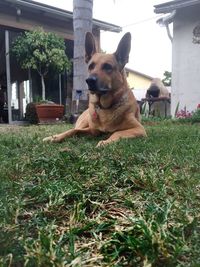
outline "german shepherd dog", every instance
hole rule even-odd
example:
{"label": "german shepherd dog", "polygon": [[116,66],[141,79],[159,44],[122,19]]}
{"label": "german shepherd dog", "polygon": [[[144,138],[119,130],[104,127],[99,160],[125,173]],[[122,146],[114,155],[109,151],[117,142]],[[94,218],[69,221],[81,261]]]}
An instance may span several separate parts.
{"label": "german shepherd dog", "polygon": [[89,108],[83,112],[78,119],[75,125],[75,128],[62,133],[44,138],[43,141],[60,142],[66,138],[81,134],[88,134],[95,136],[105,133],[110,134],[108,139],[100,141],[97,145],[97,147],[103,145],[116,141],[122,138],[130,138],[146,136],[145,130],[140,122],[140,111],[136,100],[132,92],[128,86],[124,69],[126,63],[128,62],[131,45],[131,34],[127,33],[123,36],[118,45],[116,52],[112,54],[99,53],[96,51],[95,40],[92,34],[88,32],[85,39],[85,60],[88,65],[88,69],[89,75],[86,81],[89,91]]}

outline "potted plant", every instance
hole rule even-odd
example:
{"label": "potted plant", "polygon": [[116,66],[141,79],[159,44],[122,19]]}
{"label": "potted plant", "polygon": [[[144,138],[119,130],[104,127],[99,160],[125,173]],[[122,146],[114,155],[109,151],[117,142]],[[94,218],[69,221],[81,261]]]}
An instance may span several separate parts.
{"label": "potted plant", "polygon": [[[49,120],[54,120],[58,118],[64,114],[64,106],[55,104],[46,100],[45,87],[45,78],[51,68],[56,74],[62,73],[65,69],[69,70],[71,66],[70,62],[65,53],[65,45],[64,40],[55,34],[50,32],[46,32],[41,28],[30,31],[26,31],[16,39],[12,45],[12,52],[23,69],[29,69],[36,70],[40,76],[41,80],[42,90],[42,97],[40,102],[35,103],[36,112],[40,122],[42,122],[46,119],[48,114]],[[58,112],[59,116],[55,114],[55,111],[59,109],[58,105],[62,111]]]}

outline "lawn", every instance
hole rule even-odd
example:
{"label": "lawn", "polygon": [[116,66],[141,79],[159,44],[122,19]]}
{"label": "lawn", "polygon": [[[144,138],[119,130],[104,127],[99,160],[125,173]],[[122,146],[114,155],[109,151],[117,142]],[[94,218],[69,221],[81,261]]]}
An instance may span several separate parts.
{"label": "lawn", "polygon": [[0,160],[1,164],[0,205],[0,266],[104,266],[142,266],[146,267],[155,266],[190,266],[195,267],[200,266],[200,136],[200,125],[178,124],[167,121],[145,126],[148,134],[148,138],[123,140],[114,144],[99,148],[94,147],[101,138],[84,137],[68,139],[61,144],[47,144],[42,142],[42,138],[51,134],[64,131],[68,126],[63,124],[55,126],[35,126],[6,129],[0,128]]}

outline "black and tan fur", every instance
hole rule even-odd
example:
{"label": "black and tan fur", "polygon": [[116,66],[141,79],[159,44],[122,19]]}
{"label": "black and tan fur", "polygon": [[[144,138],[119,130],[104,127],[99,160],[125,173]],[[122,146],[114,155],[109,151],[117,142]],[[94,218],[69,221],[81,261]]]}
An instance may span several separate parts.
{"label": "black and tan fur", "polygon": [[104,145],[118,140],[122,138],[130,138],[146,136],[145,130],[140,122],[140,117],[139,108],[136,100],[132,92],[128,86],[124,69],[125,64],[128,62],[129,54],[131,46],[131,37],[130,33],[126,33],[122,38],[115,53],[109,54],[97,53],[94,38],[91,33],[86,33],[85,48],[86,54],[85,59],[88,64],[88,69],[89,75],[87,80],[89,92],[89,107],[80,116],[77,121],[74,129],[71,129],[63,133],[51,136],[44,139],[44,141],[59,142],[63,141],[66,138],[79,134],[89,134],[95,136],[99,135],[102,133],[109,133],[110,135],[108,139],[100,141],[97,145],[98,146]]}

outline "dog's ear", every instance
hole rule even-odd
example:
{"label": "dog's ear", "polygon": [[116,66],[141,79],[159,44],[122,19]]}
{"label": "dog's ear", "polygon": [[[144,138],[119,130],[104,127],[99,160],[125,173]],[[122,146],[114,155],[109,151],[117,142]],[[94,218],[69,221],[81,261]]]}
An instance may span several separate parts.
{"label": "dog's ear", "polygon": [[116,58],[118,63],[120,65],[120,69],[121,71],[129,60],[129,55],[131,47],[131,36],[130,32],[127,32],[122,38],[119,43],[116,52],[114,54]]}
{"label": "dog's ear", "polygon": [[95,40],[93,34],[89,32],[87,32],[85,38],[85,62],[88,63],[92,56],[92,55],[96,53],[96,49]]}

